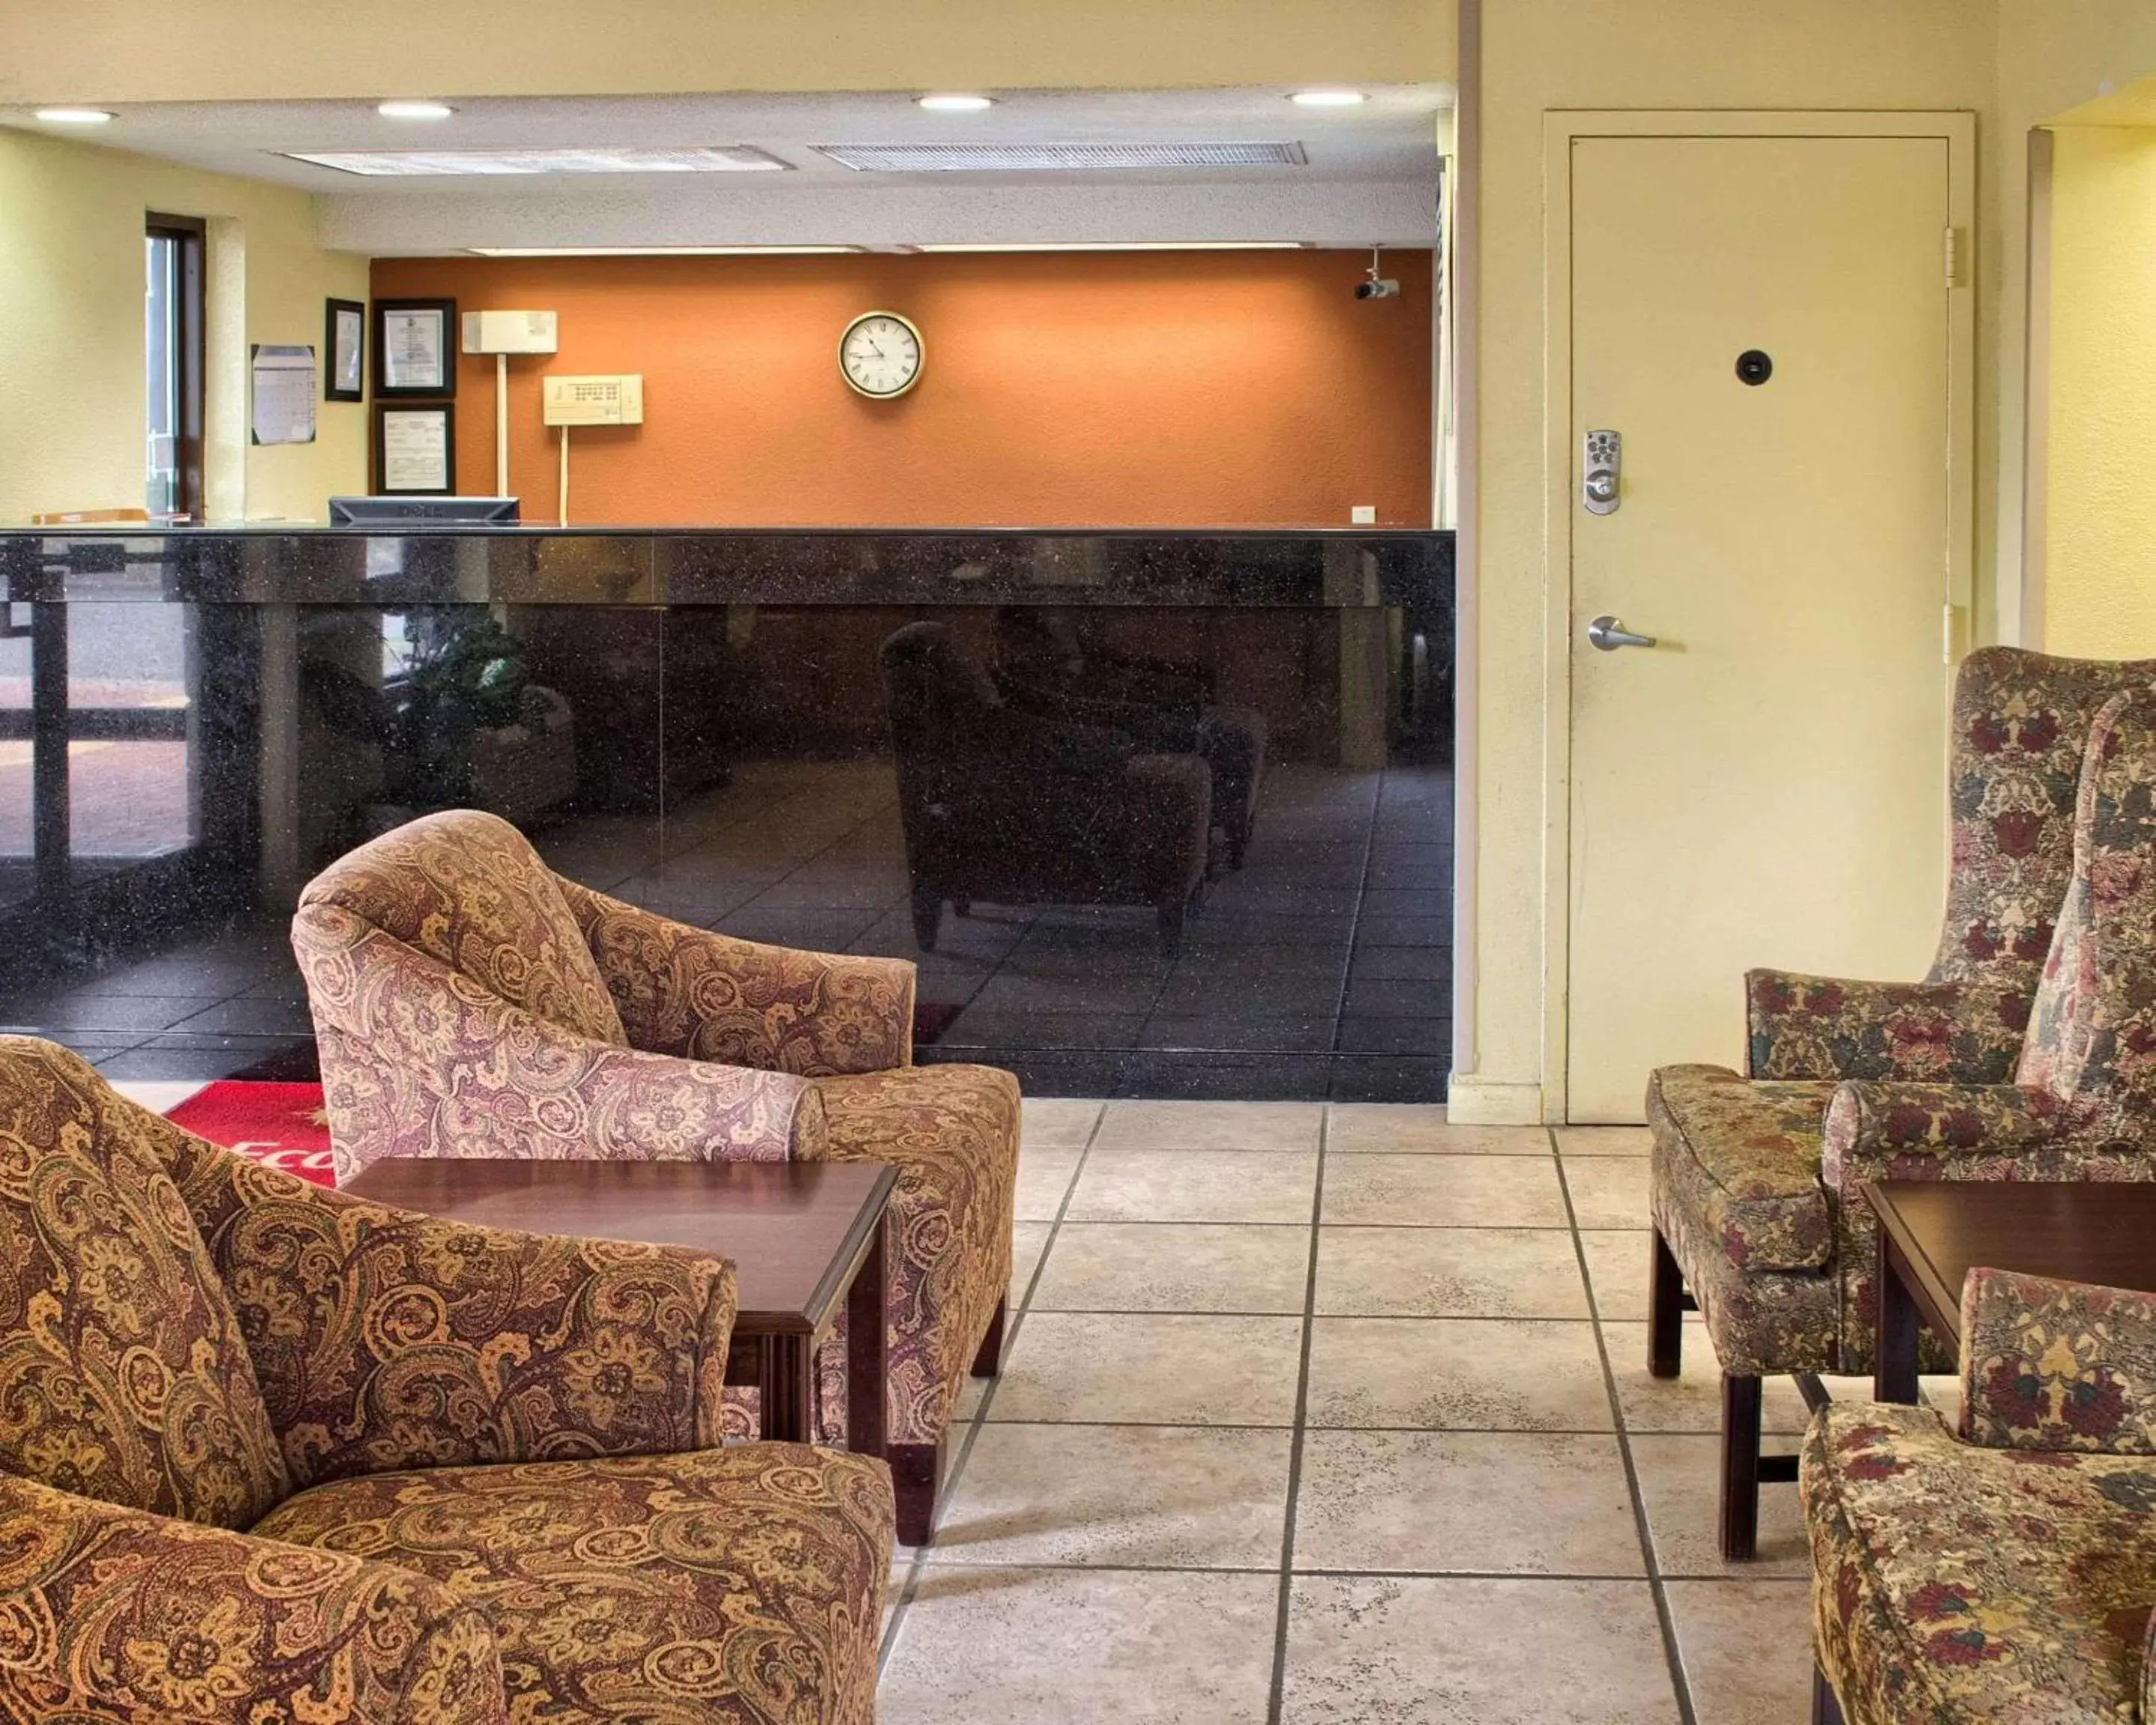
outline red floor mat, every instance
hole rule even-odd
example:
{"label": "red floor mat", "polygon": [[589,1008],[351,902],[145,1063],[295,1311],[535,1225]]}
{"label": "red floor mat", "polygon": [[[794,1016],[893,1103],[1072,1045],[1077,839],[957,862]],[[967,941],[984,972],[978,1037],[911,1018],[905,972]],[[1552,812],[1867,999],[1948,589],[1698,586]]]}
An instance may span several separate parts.
{"label": "red floor mat", "polygon": [[228,1080],[213,1082],[171,1111],[170,1119],[187,1131],[321,1186],[335,1185],[321,1086],[316,1084],[255,1082]]}

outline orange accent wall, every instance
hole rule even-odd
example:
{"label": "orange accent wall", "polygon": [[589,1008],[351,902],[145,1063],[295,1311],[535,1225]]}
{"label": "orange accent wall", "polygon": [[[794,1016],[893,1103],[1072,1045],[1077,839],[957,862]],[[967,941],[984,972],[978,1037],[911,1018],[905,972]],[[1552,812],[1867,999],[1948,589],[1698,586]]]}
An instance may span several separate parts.
{"label": "orange accent wall", "polygon": [[[557,507],[556,433],[541,424],[541,378],[544,373],[643,373],[647,422],[639,428],[578,429],[572,441],[571,521],[577,525],[1346,526],[1353,505],[1373,504],[1381,526],[1428,526],[1430,500],[1431,254],[1398,253],[1385,260],[1403,295],[1369,303],[1353,298],[1367,254],[1317,251],[512,259],[380,259],[372,267],[376,295],[453,295],[461,309],[553,309],[560,314],[560,352],[511,359],[511,483],[530,521],[551,521]],[[838,374],[836,342],[851,316],[879,307],[901,311],[922,329],[927,361],[917,388],[896,402],[860,398]],[[495,361],[464,357],[456,400],[458,488],[482,495],[494,490]]]}

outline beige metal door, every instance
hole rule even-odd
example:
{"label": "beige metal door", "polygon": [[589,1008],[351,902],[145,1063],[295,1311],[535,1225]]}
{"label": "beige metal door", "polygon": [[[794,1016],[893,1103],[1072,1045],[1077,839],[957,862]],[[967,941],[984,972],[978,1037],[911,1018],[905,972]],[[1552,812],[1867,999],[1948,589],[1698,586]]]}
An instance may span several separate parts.
{"label": "beige metal door", "polygon": [[[1950,557],[1949,143],[1943,136],[1575,136],[1570,147],[1572,434],[1567,1116],[1576,1122],[1637,1120],[1650,1069],[1687,1060],[1743,1065],[1743,971],[1761,964],[1886,978],[1920,975],[1935,935],[1943,870],[1944,635]],[[1598,516],[1583,505],[1583,436],[1605,428],[1622,436],[1617,509]],[[1598,650],[1587,632],[1604,615],[1656,644]],[[1764,382],[1740,378],[1739,357],[1756,351],[1772,363]]]}

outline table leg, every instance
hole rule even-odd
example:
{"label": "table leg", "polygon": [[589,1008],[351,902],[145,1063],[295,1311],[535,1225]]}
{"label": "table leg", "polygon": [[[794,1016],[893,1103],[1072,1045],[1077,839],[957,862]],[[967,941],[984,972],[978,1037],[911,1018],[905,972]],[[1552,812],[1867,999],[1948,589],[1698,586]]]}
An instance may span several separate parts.
{"label": "table leg", "polygon": [[1879,1402],[1912,1404],[1918,1402],[1918,1322],[1917,1309],[1907,1285],[1906,1266],[1882,1230],[1880,1243],[1880,1267],[1874,1397]]}
{"label": "table leg", "polygon": [[871,1245],[848,1291],[848,1448],[855,1453],[879,1457],[886,1455],[888,1425],[886,1239],[888,1219],[879,1224]]}
{"label": "table leg", "polygon": [[784,1334],[762,1337],[762,1368],[759,1390],[762,1438],[769,1441],[807,1442],[810,1439],[813,1418],[814,1349],[807,1336]]}

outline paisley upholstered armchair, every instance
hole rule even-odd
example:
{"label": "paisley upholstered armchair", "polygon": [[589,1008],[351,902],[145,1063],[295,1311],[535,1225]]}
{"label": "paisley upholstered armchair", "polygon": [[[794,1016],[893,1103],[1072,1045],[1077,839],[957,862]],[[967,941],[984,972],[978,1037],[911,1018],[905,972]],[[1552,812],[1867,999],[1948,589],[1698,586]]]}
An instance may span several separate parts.
{"label": "paisley upholstered armchair", "polygon": [[509,1725],[512,1720],[757,1719],[792,1725],[870,1725],[893,1513],[886,1470],[875,1461],[793,1444],[720,1447],[722,1376],[736,1304],[727,1264],[678,1248],[547,1238],[418,1217],[327,1191],[202,1142],[116,1094],[82,1060],[47,1042],[0,1037],[0,1369],[8,1412],[0,1429],[0,1720],[192,1725]]}
{"label": "paisley upholstered armchair", "polygon": [[[891,1205],[888,1427],[903,1538],[916,1544],[927,1537],[952,1408],[968,1372],[997,1369],[1011,1271],[1019,1096],[1010,1074],[978,1065],[911,1064],[915,967],[901,960],[789,951],[678,923],[556,876],[516,829],[491,815],[457,810],[423,818],[359,848],[326,870],[304,891],[292,933],[315,1023],[339,1178],[388,1156],[888,1162],[901,1170]],[[823,1369],[824,1433],[835,1438],[843,1423],[843,1331]]]}
{"label": "paisley upholstered armchair", "polygon": [[[2058,1003],[2074,979],[2059,972],[2058,924],[2071,884],[2085,880],[2119,829],[2097,829],[2095,774],[2142,747],[2136,725],[2107,701],[2156,682],[2156,664],[2082,661],[1997,647],[1971,654],[1957,678],[1950,793],[1953,854],[1944,927],[1931,980],[1910,984],[1849,982],[1756,970],[1750,975],[1751,1076],[1705,1065],[1665,1067],[1650,1076],[1645,1106],[1652,1135],[1649,1369],[1660,1377],[1679,1372],[1684,1296],[1697,1302],[1722,1375],[1722,1552],[1731,1559],[1753,1556],[1761,1478],[1789,1478],[1788,1459],[1759,1456],[1762,1378],[1790,1373],[1815,1394],[1816,1374],[1871,1370],[1876,1269],[1876,1225],[1856,1188],[1865,1178],[2156,1178],[2156,1152],[2087,1132],[2056,1131],[2071,1109],[2098,1105],[2088,1071],[2046,1090],[2040,1040],[2027,1033],[2041,996]],[[2113,942],[2108,951],[2122,977],[2148,974],[2148,959]],[[2076,873],[2077,821],[2087,839]]]}

